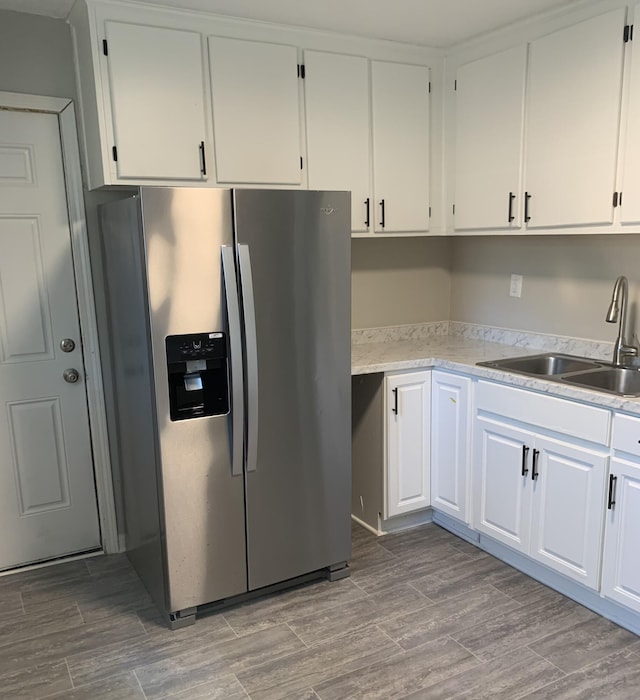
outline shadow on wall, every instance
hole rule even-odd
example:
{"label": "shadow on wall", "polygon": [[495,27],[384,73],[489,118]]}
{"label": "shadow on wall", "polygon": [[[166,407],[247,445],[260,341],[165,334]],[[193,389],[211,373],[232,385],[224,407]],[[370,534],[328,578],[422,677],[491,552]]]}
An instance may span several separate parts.
{"label": "shadow on wall", "polygon": [[352,328],[367,328],[448,320],[450,311],[451,278],[451,240],[443,237],[387,237],[376,239],[352,239]]}
{"label": "shadow on wall", "polygon": [[[451,274],[452,282],[451,315],[453,320],[545,333],[612,341],[617,332],[614,326],[604,321],[615,279],[621,274],[629,278],[629,328],[636,328],[637,303],[640,298],[640,237],[637,233],[626,235],[562,236],[498,236],[458,238],[453,241]],[[511,273],[523,276],[522,298],[516,298],[509,295]]]}

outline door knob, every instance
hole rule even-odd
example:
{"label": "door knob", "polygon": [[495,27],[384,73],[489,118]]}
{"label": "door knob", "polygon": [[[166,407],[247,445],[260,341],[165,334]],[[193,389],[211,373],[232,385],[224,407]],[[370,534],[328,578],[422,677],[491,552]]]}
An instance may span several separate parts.
{"label": "door knob", "polygon": [[68,353],[72,352],[75,348],[75,342],[70,338],[64,338],[60,343],[60,347],[63,352]]}
{"label": "door knob", "polygon": [[79,372],[75,369],[71,368],[63,371],[63,377],[66,382],[71,383],[76,383],[79,379]]}

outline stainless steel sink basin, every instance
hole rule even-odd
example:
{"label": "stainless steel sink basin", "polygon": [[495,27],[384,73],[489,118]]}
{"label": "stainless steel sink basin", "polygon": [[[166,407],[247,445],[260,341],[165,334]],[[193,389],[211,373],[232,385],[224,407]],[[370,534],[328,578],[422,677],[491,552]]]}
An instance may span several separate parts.
{"label": "stainless steel sink basin", "polygon": [[550,376],[596,369],[602,366],[602,363],[589,359],[554,353],[547,353],[538,355],[510,358],[478,363],[480,365],[531,375],[548,377]]}
{"label": "stainless steel sink basin", "polygon": [[602,369],[585,372],[580,372],[562,377],[562,381],[577,385],[615,394],[621,396],[636,397],[640,396],[640,370],[629,368],[603,367]]}

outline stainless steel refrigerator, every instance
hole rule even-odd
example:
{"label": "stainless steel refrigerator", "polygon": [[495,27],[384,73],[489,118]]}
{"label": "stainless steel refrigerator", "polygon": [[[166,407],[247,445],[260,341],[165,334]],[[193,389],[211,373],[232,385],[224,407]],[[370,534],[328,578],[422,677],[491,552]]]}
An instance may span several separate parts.
{"label": "stainless steel refrigerator", "polygon": [[109,317],[113,395],[111,419],[117,426],[117,448],[123,487],[128,554],[144,583],[173,628],[194,622],[197,606],[234,597],[322,570],[331,580],[348,574],[350,551],[351,438],[350,427],[350,198],[345,192],[143,187],[132,197],[101,206],[100,213]]}

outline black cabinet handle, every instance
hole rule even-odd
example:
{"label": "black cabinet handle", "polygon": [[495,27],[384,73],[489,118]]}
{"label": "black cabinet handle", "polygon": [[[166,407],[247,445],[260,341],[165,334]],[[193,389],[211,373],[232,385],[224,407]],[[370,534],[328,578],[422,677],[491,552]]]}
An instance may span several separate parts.
{"label": "black cabinet handle", "polygon": [[369,228],[370,224],[370,198],[367,198],[365,201],[366,212],[364,224],[366,228]]}
{"label": "black cabinet handle", "polygon": [[385,201],[383,198],[380,202],[381,212],[381,220],[380,224],[381,228],[385,228]]}
{"label": "black cabinet handle", "polygon": [[392,391],[394,395],[394,404],[392,408],[392,412],[397,415],[398,413],[398,388],[394,388]]}
{"label": "black cabinet handle", "polygon": [[525,191],[524,217],[524,222],[529,222],[531,218],[529,214],[529,200],[531,199],[532,195]]}
{"label": "black cabinet handle", "polygon": [[617,477],[611,474],[609,478],[608,508],[610,511],[614,508],[616,504],[615,497],[615,491],[616,487]]}
{"label": "black cabinet handle", "polygon": [[206,175],[206,166],[205,149],[205,145],[204,141],[201,141],[199,146],[201,171],[201,175]]}
{"label": "black cabinet handle", "polygon": [[538,465],[539,450],[534,449],[532,459],[532,480],[536,480],[539,474],[537,467]]}
{"label": "black cabinet handle", "polygon": [[513,192],[509,192],[508,211],[508,222],[510,223],[514,221],[515,217],[513,214],[513,203],[516,197],[516,196]]}
{"label": "black cabinet handle", "polygon": [[530,448],[524,444],[522,447],[522,463],[521,474],[524,478],[528,473],[527,460],[528,453]]}

